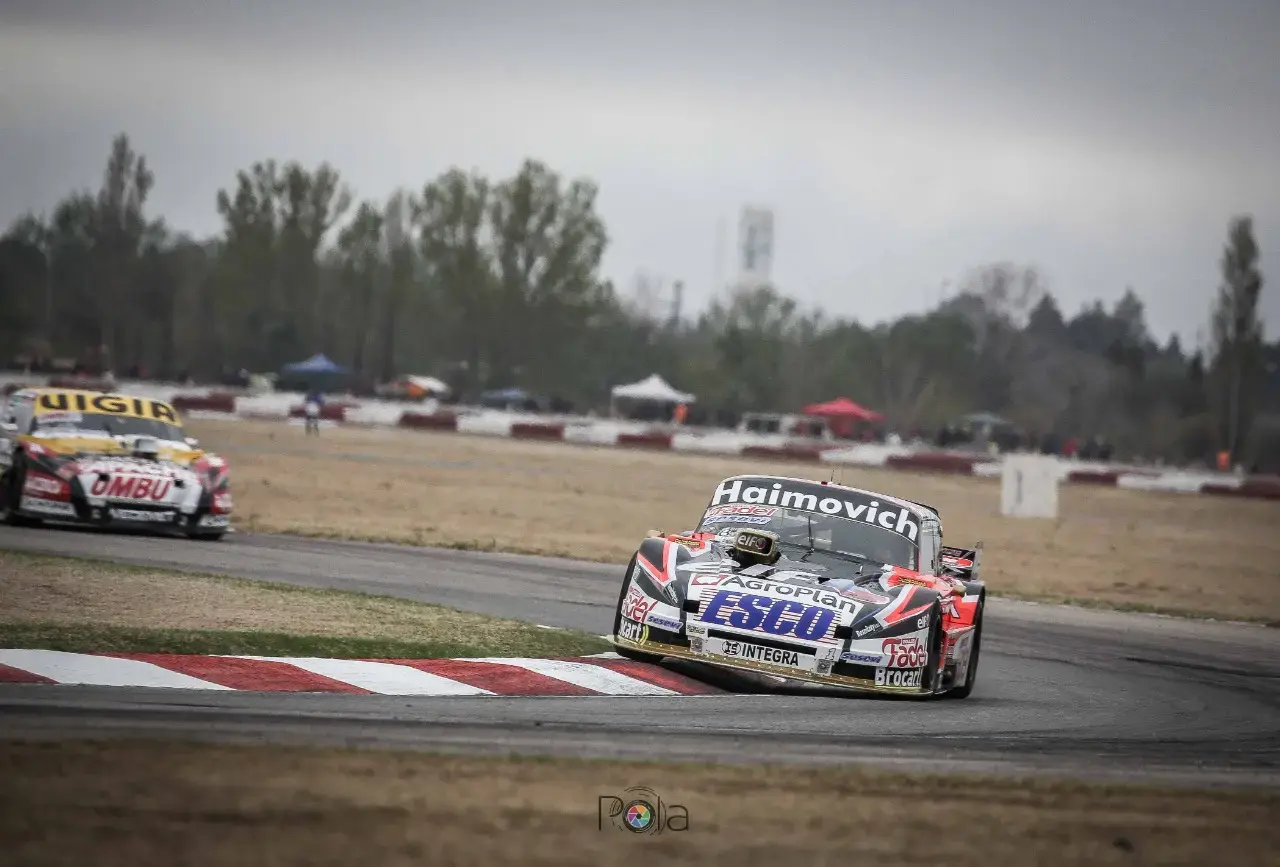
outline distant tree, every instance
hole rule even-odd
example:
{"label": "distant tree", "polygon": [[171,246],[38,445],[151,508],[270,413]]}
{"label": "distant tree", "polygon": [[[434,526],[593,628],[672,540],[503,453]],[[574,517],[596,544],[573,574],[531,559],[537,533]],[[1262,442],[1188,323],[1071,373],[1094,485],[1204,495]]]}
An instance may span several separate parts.
{"label": "distant tree", "polygon": [[585,371],[578,354],[586,326],[603,297],[599,269],[608,240],[606,228],[596,210],[597,186],[589,180],[580,178],[566,182],[542,162],[526,159],[515,176],[495,186],[489,202],[489,224],[500,305],[495,325],[503,331],[506,339],[493,345],[496,369],[510,376],[519,365],[529,386],[545,393],[554,390],[558,382],[573,391],[586,385]]}
{"label": "distant tree", "polygon": [[341,319],[345,324],[350,363],[357,376],[365,373],[379,297],[383,292],[387,273],[387,263],[383,241],[384,216],[378,204],[366,201],[360,204],[352,220],[340,231],[337,241],[343,296],[338,305],[341,309]]}
{"label": "distant tree", "polygon": [[225,225],[214,287],[217,294],[215,309],[220,352],[224,365],[274,371],[281,364],[321,349],[331,322],[345,314],[345,304],[325,306],[320,277],[321,255],[332,231],[350,206],[352,194],[341,182],[338,172],[326,163],[310,171],[293,162],[281,167],[273,160],[265,160],[237,173],[234,189],[218,191],[216,203]]}
{"label": "distant tree", "polygon": [[1066,324],[1054,297],[1051,293],[1045,293],[1031,311],[1028,318],[1027,333],[1035,338],[1055,343],[1066,341]]}
{"label": "distant tree", "polygon": [[1235,460],[1239,459],[1242,446],[1246,441],[1257,408],[1258,392],[1262,377],[1263,326],[1258,317],[1258,307],[1263,278],[1258,266],[1259,252],[1254,236],[1251,216],[1238,216],[1230,222],[1227,241],[1220,262],[1222,278],[1211,320],[1210,371],[1207,380],[1218,442]]}
{"label": "distant tree", "polygon": [[492,252],[489,247],[487,218],[492,184],[484,177],[452,168],[425,185],[413,208],[413,219],[426,282],[426,296],[419,300],[418,312],[437,326],[436,332],[447,354],[461,364],[460,388],[471,393],[488,385],[495,343],[504,333],[494,326],[499,303]]}
{"label": "distant tree", "polygon": [[129,327],[135,321],[124,312],[131,308],[144,245],[156,238],[147,238],[151,228],[144,214],[146,201],[154,183],[154,177],[144,157],[134,151],[127,135],[120,134],[113,140],[101,187],[96,196],[93,235],[93,256],[99,285],[95,293],[100,343],[104,353],[103,364],[110,368],[118,363],[118,343],[123,325],[126,346],[132,346],[136,336]]}

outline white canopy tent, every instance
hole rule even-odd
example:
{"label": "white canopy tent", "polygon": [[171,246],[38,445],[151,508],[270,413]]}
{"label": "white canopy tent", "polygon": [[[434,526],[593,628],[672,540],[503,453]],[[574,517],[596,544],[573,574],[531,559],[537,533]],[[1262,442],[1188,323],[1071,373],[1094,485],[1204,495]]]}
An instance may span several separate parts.
{"label": "white canopy tent", "polygon": [[634,383],[616,386],[611,389],[611,414],[617,415],[617,401],[629,401],[634,403],[655,404],[692,404],[696,399],[694,395],[676,390],[656,373],[644,379]]}
{"label": "white canopy tent", "polygon": [[678,391],[657,374],[653,374],[643,380],[629,384],[616,386],[611,390],[612,398],[648,402],[671,403],[693,403],[696,399],[694,395]]}

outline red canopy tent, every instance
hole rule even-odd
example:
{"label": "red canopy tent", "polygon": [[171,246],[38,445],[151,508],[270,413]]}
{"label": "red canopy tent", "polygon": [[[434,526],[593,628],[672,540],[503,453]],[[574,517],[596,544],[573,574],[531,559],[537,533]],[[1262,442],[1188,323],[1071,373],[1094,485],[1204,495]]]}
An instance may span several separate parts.
{"label": "red canopy tent", "polygon": [[807,405],[802,410],[804,414],[822,417],[826,419],[833,435],[840,437],[850,437],[857,423],[879,421],[883,419],[883,415],[860,405],[846,397],[839,397],[831,401]]}

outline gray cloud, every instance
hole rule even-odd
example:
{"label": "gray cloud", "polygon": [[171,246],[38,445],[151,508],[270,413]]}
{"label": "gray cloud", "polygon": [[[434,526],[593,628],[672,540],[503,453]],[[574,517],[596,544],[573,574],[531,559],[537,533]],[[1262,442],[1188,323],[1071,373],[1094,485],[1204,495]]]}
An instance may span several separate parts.
{"label": "gray cloud", "polygon": [[[986,260],[1007,258],[1040,264],[1069,311],[1093,297],[1115,298],[1131,283],[1147,298],[1154,327],[1191,337],[1206,318],[1227,219],[1235,212],[1255,213],[1268,272],[1280,272],[1280,177],[1274,147],[1280,139],[1280,6],[1272,2],[1169,2],[977,3],[728,2],[613,4],[556,1],[535,3],[275,2],[254,5],[105,1],[0,4],[0,78],[5,120],[0,125],[0,219],[50,204],[69,188],[95,184],[110,135],[126,129],[157,167],[156,207],[181,228],[216,230],[213,193],[249,161],[269,156],[334,162],[363,195],[382,196],[399,183],[415,187],[453,163],[508,174],[526,153],[601,182],[601,207],[615,237],[606,268],[622,284],[641,266],[688,282],[695,302],[711,295],[718,219],[732,230],[740,204],[760,200],[778,211],[777,281],[806,301],[875,321],[934,303],[940,283]],[[1272,285],[1263,310],[1280,321],[1280,285]]]}

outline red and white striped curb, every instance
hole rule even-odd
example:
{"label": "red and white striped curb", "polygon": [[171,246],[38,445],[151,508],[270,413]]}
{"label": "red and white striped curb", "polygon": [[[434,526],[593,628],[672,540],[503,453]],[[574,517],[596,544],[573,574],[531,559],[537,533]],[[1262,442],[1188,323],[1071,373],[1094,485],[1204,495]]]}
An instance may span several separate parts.
{"label": "red and white striped curb", "polygon": [[622,659],[611,654],[589,657],[564,658],[352,659],[127,653],[78,653],[31,649],[0,650],[0,683],[51,684],[245,691],[342,693],[411,696],[661,696],[721,693],[719,689],[657,666]]}

